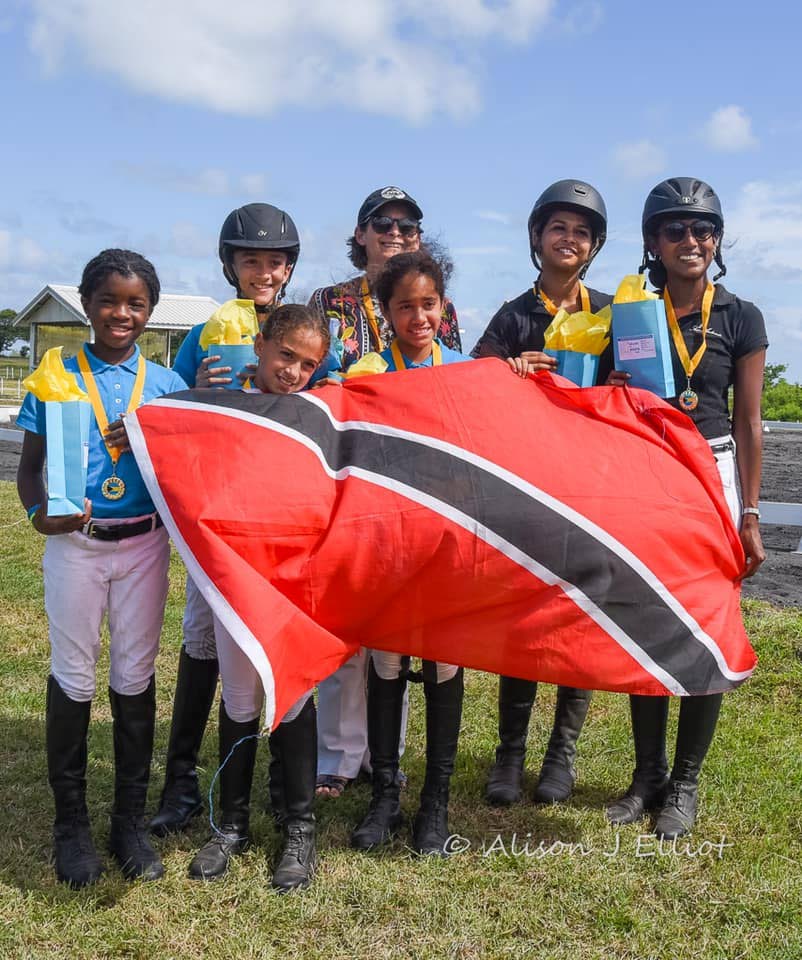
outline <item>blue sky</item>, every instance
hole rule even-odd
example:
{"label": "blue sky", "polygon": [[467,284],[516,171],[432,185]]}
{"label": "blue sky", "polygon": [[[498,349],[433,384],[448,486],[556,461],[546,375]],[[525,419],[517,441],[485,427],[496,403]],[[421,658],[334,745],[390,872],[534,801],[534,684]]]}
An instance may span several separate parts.
{"label": "blue sky", "polygon": [[76,283],[86,260],[107,245],[128,245],[155,260],[165,291],[230,296],[216,257],[217,232],[229,209],[256,199],[287,208],[302,231],[302,254],[293,287],[299,296],[350,273],[344,243],[363,197],[376,187],[397,183],[416,198],[425,212],[424,227],[447,243],[457,265],[451,291],[469,348],[499,304],[532,283],[525,224],[535,198],[550,181],[571,176],[591,181],[607,199],[610,239],[588,275],[591,285],[606,291],[640,264],[640,213],[647,191],[665,176],[697,176],[712,183],[724,203],[728,287],[764,310],[771,342],[768,361],[788,364],[791,379],[802,381],[802,129],[798,40],[802,17],[793,5],[728,2],[653,4],[606,0],[274,0],[144,0],[122,5],[100,0],[4,0],[0,14],[4,146],[0,152],[0,307],[20,308],[47,282]]}

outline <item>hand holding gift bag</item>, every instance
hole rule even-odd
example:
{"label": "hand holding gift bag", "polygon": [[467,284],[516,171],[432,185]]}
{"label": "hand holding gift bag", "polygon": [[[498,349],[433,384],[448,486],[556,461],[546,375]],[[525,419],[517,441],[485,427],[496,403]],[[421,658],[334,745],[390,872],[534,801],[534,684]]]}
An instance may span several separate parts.
{"label": "hand holding gift bag", "polygon": [[676,396],[669,340],[669,333],[664,302],[655,294],[645,290],[645,277],[640,275],[628,275],[621,281],[612,304],[612,334],[614,346],[615,369],[629,373],[631,386],[649,390],[663,398]]}
{"label": "hand holding gift bag", "polygon": [[225,385],[226,389],[240,390],[243,385],[239,378],[240,374],[247,379],[249,374],[248,365],[258,363],[253,348],[254,338],[259,329],[254,300],[232,299],[223,304],[209,319],[202,330],[199,341],[201,347],[207,350],[207,356],[220,356],[220,366],[231,367],[231,382]]}
{"label": "hand holding gift bag", "polygon": [[604,307],[597,315],[585,310],[571,314],[560,308],[544,334],[545,353],[556,358],[558,363],[556,372],[570,380],[580,387],[595,386],[599,363],[599,357],[608,345],[611,316],[610,307]]}
{"label": "hand holding gift bag", "polygon": [[23,381],[23,386],[39,400],[45,402],[46,432],[47,479],[48,494],[47,516],[67,516],[83,513],[87,476],[91,406],[87,394],[80,388],[75,374],[67,372],[63,364],[61,346],[47,350],[36,370]]}

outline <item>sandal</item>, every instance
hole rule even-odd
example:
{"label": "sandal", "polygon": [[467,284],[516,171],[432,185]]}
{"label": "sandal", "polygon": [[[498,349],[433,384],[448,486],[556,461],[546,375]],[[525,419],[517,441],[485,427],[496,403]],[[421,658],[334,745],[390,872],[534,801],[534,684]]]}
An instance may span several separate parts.
{"label": "sandal", "polygon": [[324,774],[317,777],[315,791],[316,796],[334,799],[339,798],[352,781],[351,779],[342,777],[335,775],[328,775]]}

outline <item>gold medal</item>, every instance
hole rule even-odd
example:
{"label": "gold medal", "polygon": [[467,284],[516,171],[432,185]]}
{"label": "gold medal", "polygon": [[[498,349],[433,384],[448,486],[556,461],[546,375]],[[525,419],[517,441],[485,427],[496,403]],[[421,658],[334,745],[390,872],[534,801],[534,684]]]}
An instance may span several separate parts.
{"label": "gold medal", "polygon": [[115,473],[102,482],[101,493],[106,499],[114,501],[121,499],[125,492],[125,484],[122,478],[118,477]]}
{"label": "gold medal", "polygon": [[668,324],[674,343],[679,358],[687,377],[687,388],[678,395],[677,402],[682,411],[689,413],[697,408],[699,401],[698,394],[691,388],[691,377],[698,366],[706,350],[707,345],[706,338],[715,290],[714,285],[708,281],[702,300],[701,312],[702,322],[702,342],[692,358],[691,358],[676,316],[668,289],[664,290],[663,296]]}
{"label": "gold medal", "polygon": [[[82,350],[77,357],[78,363],[99,429],[104,439],[109,423],[94,377],[85,354]],[[106,500],[116,501],[121,499],[127,490],[124,480],[116,474],[117,464],[121,455],[118,449],[105,443],[107,451],[112,462],[112,474],[104,480],[101,486],[101,494]],[[134,384],[126,412],[132,412],[141,404],[146,374],[146,364],[140,353]]]}
{"label": "gold medal", "polygon": [[679,395],[678,400],[680,408],[685,411],[688,412],[695,410],[698,405],[699,399],[697,393],[692,390],[689,383],[688,388]]}

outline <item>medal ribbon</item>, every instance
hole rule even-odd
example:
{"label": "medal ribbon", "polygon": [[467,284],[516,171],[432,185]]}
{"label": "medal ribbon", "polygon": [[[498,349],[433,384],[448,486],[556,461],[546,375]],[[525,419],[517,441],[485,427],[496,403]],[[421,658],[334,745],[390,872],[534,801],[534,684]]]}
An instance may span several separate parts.
{"label": "medal ribbon", "polygon": [[[407,365],[395,339],[391,344],[391,352],[396,370],[403,370],[407,369]],[[436,341],[432,341],[432,366],[437,366],[442,365],[442,351],[440,346]]]}
{"label": "medal ribbon", "polygon": [[381,351],[383,348],[379,327],[366,275],[362,278],[361,290],[364,309],[367,317],[371,333],[377,350]]}
{"label": "medal ribbon", "polygon": [[[536,297],[539,297],[549,314],[553,317],[557,314],[558,308],[543,290],[538,279],[533,287],[533,291]],[[581,281],[579,283],[581,310],[585,312],[591,312],[591,307],[588,291]]]}
{"label": "medal ribbon", "polygon": [[[94,377],[83,349],[77,356],[79,368],[83,376],[85,385],[96,420],[108,452],[113,464],[116,466],[121,454],[118,448],[109,446],[105,439],[105,434],[109,424],[108,418],[99,393]],[[146,365],[144,359],[140,353],[135,381],[126,412],[129,413],[135,410],[141,404],[146,372]]]}
{"label": "medal ribbon", "polygon": [[663,296],[668,323],[679,358],[687,377],[689,389],[691,377],[698,366],[706,350],[706,337],[715,289],[712,283],[708,282],[702,301],[701,313],[702,319],[702,343],[691,359],[675,313],[667,286],[664,291]]}

